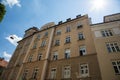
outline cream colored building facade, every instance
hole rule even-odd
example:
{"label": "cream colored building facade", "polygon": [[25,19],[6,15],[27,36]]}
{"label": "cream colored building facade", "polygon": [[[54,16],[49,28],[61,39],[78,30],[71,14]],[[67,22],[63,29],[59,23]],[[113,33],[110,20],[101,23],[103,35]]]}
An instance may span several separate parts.
{"label": "cream colored building facade", "polygon": [[[120,61],[119,63],[120,57],[120,46],[119,48],[120,42],[120,14],[115,14],[117,15],[106,16],[103,23],[90,25],[90,18],[86,15],[80,16],[82,15],[75,16],[77,17],[73,19],[69,18],[64,22],[60,21],[58,24],[54,24],[54,22],[53,22],[46,24],[39,29],[35,27],[33,27],[25,31],[25,33],[24,38],[20,41],[18,42],[19,44],[16,49],[11,59],[7,68],[3,73],[2,76],[3,80],[119,80],[120,78],[119,76],[120,72]],[[110,30],[112,32],[107,34],[111,35],[102,37],[104,34],[100,34],[105,32],[104,29]],[[113,51],[111,46],[113,43],[115,51]],[[108,49],[110,45],[110,49],[109,48],[110,53],[107,51]],[[119,72],[116,75],[115,72]],[[115,19],[114,20],[111,21],[111,19]]]}
{"label": "cream colored building facade", "polygon": [[110,15],[104,17],[104,21],[103,23],[95,24],[91,25],[91,28],[93,37],[96,50],[97,54],[98,61],[100,69],[102,80],[120,80],[120,13],[116,14]]}

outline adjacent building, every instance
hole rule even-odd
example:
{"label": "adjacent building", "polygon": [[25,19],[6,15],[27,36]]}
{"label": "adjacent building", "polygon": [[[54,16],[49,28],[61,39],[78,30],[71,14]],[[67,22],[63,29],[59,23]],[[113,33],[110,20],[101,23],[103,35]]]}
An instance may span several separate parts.
{"label": "adjacent building", "polygon": [[97,54],[97,57],[101,73],[102,79],[103,80],[120,80],[120,13],[116,14],[110,15],[104,17],[104,21],[103,23],[93,24],[91,25],[91,29],[93,37],[96,50]]}
{"label": "adjacent building", "polygon": [[4,60],[5,59],[0,57],[0,78],[1,80],[1,76],[3,71],[7,66],[8,62]]}
{"label": "adjacent building", "polygon": [[90,18],[86,15],[80,16],[82,15],[75,16],[77,17],[73,19],[69,18],[64,22],[60,21],[57,25],[53,22],[46,24],[39,29],[35,27],[33,27],[25,31],[25,33],[24,38],[20,41],[17,43],[19,44],[16,49],[8,65],[7,69],[3,71],[2,78],[4,80],[119,80],[120,78],[120,13],[112,15],[106,16],[104,18],[104,22],[102,23],[95,24],[91,24]]}

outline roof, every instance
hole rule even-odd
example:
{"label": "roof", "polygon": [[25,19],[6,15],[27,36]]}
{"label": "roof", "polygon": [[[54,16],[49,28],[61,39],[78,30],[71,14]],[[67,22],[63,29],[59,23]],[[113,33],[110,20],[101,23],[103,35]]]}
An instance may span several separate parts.
{"label": "roof", "polygon": [[3,67],[7,67],[8,63],[8,62],[4,60],[0,60],[0,66]]}

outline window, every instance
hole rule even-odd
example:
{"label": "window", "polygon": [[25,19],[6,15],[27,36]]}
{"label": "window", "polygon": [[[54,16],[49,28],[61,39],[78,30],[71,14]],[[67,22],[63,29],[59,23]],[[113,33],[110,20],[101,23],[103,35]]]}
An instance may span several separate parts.
{"label": "window", "polygon": [[40,61],[42,57],[42,54],[38,54],[38,61]]}
{"label": "window", "polygon": [[61,30],[57,30],[56,35],[61,35]]}
{"label": "window", "polygon": [[46,44],[46,40],[43,40],[41,44],[41,47],[44,47]]}
{"label": "window", "polygon": [[45,36],[48,36],[48,32],[45,32]]}
{"label": "window", "polygon": [[35,68],[33,72],[32,79],[36,79],[37,78],[38,70],[40,69],[36,68]]}
{"label": "window", "polygon": [[83,33],[79,33],[78,35],[78,39],[81,40],[85,39],[84,38],[84,37]]}
{"label": "window", "polygon": [[66,42],[64,43],[70,43],[70,36],[66,37]]}
{"label": "window", "polygon": [[106,43],[106,45],[108,52],[120,52],[120,47],[119,47],[117,42],[113,42],[115,43]]}
{"label": "window", "polygon": [[55,79],[56,77],[56,68],[52,68],[51,71],[50,75],[50,79]]}
{"label": "window", "polygon": [[28,62],[31,62],[32,60],[33,55],[30,55],[28,59]]}
{"label": "window", "polygon": [[55,42],[55,46],[59,46],[60,44],[60,40],[56,40]]}
{"label": "window", "polygon": [[79,52],[80,56],[86,55],[86,47],[84,46],[80,46],[80,51]]}
{"label": "window", "polygon": [[58,58],[58,52],[54,52],[53,56],[53,60],[57,60]]}
{"label": "window", "polygon": [[70,32],[70,27],[66,27],[66,32]]}
{"label": "window", "polygon": [[37,36],[37,39],[41,39],[39,38],[41,37],[39,33]]}
{"label": "window", "polygon": [[81,64],[80,67],[80,76],[83,77],[88,77],[89,75],[89,73],[88,64]]}
{"label": "window", "polygon": [[33,49],[37,48],[37,43],[35,42],[33,46]]}
{"label": "window", "polygon": [[22,76],[22,80],[26,80],[27,75],[28,73],[28,69],[25,69]]}
{"label": "window", "polygon": [[115,73],[120,75],[120,61],[116,61],[112,62],[112,63]]}
{"label": "window", "polygon": [[83,27],[83,25],[78,25],[77,28],[78,29]]}
{"label": "window", "polygon": [[71,74],[71,70],[70,66],[65,66],[64,69],[63,74],[63,78],[70,78]]}
{"label": "window", "polygon": [[111,30],[102,30],[101,32],[103,37],[113,36],[113,34]]}
{"label": "window", "polygon": [[71,58],[70,57],[70,49],[66,49],[65,52],[65,59]]}

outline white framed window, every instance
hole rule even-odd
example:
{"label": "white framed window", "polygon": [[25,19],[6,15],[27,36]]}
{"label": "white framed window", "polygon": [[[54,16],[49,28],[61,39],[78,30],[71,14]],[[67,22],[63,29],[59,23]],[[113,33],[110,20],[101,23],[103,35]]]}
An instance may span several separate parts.
{"label": "white framed window", "polygon": [[113,61],[112,64],[116,75],[120,75],[120,61]]}
{"label": "white framed window", "polygon": [[65,59],[71,58],[70,57],[70,49],[66,49],[65,52]]}
{"label": "white framed window", "polygon": [[59,46],[60,44],[60,40],[55,40],[55,46]]}
{"label": "white framed window", "polygon": [[56,33],[56,35],[61,35],[61,30],[57,30]]}
{"label": "white framed window", "polygon": [[88,77],[89,75],[89,71],[88,64],[80,64],[80,77]]}
{"label": "white framed window", "polygon": [[31,62],[33,57],[33,55],[30,55],[28,59],[28,62]]}
{"label": "white framed window", "polygon": [[43,40],[41,44],[41,47],[44,47],[46,44],[46,40]]}
{"label": "white framed window", "polygon": [[109,53],[114,52],[120,52],[120,48],[117,42],[114,42],[110,43],[106,43],[106,46]]}
{"label": "white framed window", "polygon": [[83,33],[79,32],[81,33],[78,33],[78,40],[82,40],[86,38],[84,37]]}
{"label": "white framed window", "polygon": [[63,70],[63,78],[70,78],[71,76],[71,67],[69,66],[65,66]]}
{"label": "white framed window", "polygon": [[101,32],[103,37],[106,37],[113,36],[113,34],[111,30],[102,30]]}
{"label": "white framed window", "polygon": [[66,32],[70,32],[71,31],[70,27],[66,27]]}
{"label": "white framed window", "polygon": [[80,46],[79,52],[80,56],[86,55],[87,51],[86,53],[86,46]]}
{"label": "white framed window", "polygon": [[37,78],[38,70],[40,69],[36,68],[35,68],[33,72],[32,79],[36,79]]}
{"label": "white framed window", "polygon": [[38,60],[39,62],[42,58],[42,54],[40,52],[38,55]]}
{"label": "white framed window", "polygon": [[50,79],[55,79],[56,77],[56,68],[52,68],[50,74]]}
{"label": "white framed window", "polygon": [[53,56],[53,60],[57,60],[58,58],[58,52],[54,52]]}
{"label": "white framed window", "polygon": [[24,80],[26,80],[27,75],[29,70],[27,69],[25,69],[23,73],[22,78]]}
{"label": "white framed window", "polygon": [[70,43],[70,36],[67,36],[66,39],[65,43]]}

